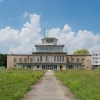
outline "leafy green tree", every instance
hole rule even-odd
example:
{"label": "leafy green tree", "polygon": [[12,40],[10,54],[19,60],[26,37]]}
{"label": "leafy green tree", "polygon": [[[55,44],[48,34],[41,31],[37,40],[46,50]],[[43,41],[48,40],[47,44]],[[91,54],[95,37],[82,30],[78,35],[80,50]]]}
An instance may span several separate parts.
{"label": "leafy green tree", "polygon": [[85,48],[78,50],[74,51],[74,53],[72,54],[77,55],[87,55],[91,53],[86,49]]}
{"label": "leafy green tree", "polygon": [[6,68],[7,64],[7,54],[0,54],[0,66],[5,66]]}

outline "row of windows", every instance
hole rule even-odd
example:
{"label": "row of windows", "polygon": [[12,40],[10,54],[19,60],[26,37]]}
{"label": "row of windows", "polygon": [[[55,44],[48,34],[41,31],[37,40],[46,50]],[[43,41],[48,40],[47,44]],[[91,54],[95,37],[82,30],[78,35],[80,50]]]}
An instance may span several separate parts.
{"label": "row of windows", "polygon": [[100,59],[100,57],[93,57],[93,60],[97,60]]}
{"label": "row of windows", "polygon": [[63,47],[36,47],[36,51],[39,52],[56,52],[54,51],[59,52],[63,52]]}
{"label": "row of windows", "polygon": [[93,54],[93,56],[100,56],[100,52],[99,54]]}
{"label": "row of windows", "polygon": [[52,43],[53,41],[53,39],[46,39],[47,44],[48,43]]}
{"label": "row of windows", "polygon": [[[25,63],[29,62],[32,63],[33,61],[33,59],[31,57],[30,59],[26,58],[22,59],[22,58],[17,59],[15,57],[14,60],[15,64],[16,62],[23,63],[24,62]],[[60,62],[58,61],[63,62],[64,62],[64,56],[54,56],[54,62]],[[37,59],[38,63],[39,61],[42,62],[43,60],[43,56],[38,56]],[[46,56],[46,62],[50,61],[49,60],[49,56]],[[75,61],[75,59],[73,58],[71,58],[71,62],[74,63]],[[79,57],[78,59],[77,57],[76,62],[79,63],[80,59],[79,61]],[[82,58],[82,62],[85,62],[85,60],[86,59]],[[67,57],[67,62],[69,62],[69,59]],[[17,61],[18,60],[20,61]]]}
{"label": "row of windows", "polygon": [[[18,59],[14,58],[14,62],[17,63],[15,62],[24,63],[22,62],[27,63],[28,62],[32,63],[33,61],[33,59],[31,57],[30,59],[24,58],[25,59],[20,58]],[[18,60],[20,61],[17,61]]]}
{"label": "row of windows", "polygon": [[100,63],[100,61],[93,61],[93,63]]}
{"label": "row of windows", "polygon": [[[52,58],[49,56],[44,56],[46,57],[40,56],[36,56],[38,63],[39,61],[42,62],[44,58],[46,62],[50,61],[48,60]],[[58,61],[63,62],[64,62],[64,56],[54,56],[54,62],[60,62]]]}
{"label": "row of windows", "polygon": [[[75,61],[75,59],[73,58],[71,58],[71,63],[74,63]],[[76,60],[77,63],[81,62],[81,61],[78,57]],[[85,58],[82,58],[82,62],[85,62]],[[67,57],[67,62],[68,64],[69,60]]]}

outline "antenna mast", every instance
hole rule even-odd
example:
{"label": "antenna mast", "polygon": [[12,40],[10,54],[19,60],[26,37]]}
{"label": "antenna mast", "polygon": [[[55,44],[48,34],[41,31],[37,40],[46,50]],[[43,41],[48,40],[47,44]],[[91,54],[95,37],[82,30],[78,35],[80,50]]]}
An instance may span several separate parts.
{"label": "antenna mast", "polygon": [[45,33],[46,29],[44,29],[44,36],[45,38]]}

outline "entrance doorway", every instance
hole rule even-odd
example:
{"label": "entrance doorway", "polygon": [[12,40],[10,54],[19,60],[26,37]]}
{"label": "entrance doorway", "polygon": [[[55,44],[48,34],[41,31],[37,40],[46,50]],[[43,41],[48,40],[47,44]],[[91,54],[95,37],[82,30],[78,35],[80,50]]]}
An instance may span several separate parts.
{"label": "entrance doorway", "polygon": [[57,65],[42,65],[42,69],[45,70],[57,70]]}
{"label": "entrance doorway", "polygon": [[60,65],[60,70],[62,70],[62,65]]}

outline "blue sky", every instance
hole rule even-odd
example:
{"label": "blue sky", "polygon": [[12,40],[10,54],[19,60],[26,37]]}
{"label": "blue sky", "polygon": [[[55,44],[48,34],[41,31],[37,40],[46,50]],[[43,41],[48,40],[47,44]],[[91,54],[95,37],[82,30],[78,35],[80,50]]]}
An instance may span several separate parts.
{"label": "blue sky", "polygon": [[[44,28],[48,30],[48,32],[47,36],[53,36],[53,33],[58,28],[61,30],[57,33],[61,35],[60,36],[59,38],[58,35],[54,35],[55,36],[62,42],[63,38],[62,31],[63,30],[65,25],[67,24],[68,25],[67,28],[69,27],[71,28],[68,34],[67,32],[64,33],[66,37],[65,39],[70,40],[65,43],[64,43],[66,48],[70,48],[69,51],[73,48],[72,52],[78,48],[73,46],[73,45],[77,45],[79,36],[79,30],[81,30],[82,37],[85,34],[89,34],[87,33],[90,32],[89,37],[90,35],[92,36],[88,38],[86,42],[89,42],[91,46],[88,46],[83,40],[83,44],[79,44],[80,46],[81,47],[77,49],[84,48],[86,48],[90,50],[91,51],[92,50],[99,49],[100,45],[99,46],[100,40],[99,41],[100,29],[100,0],[0,0],[0,42],[0,53],[7,53],[12,51],[13,52],[18,53],[21,51],[19,50],[14,50],[19,48],[19,46],[25,46],[26,45],[22,44],[22,38],[20,39],[21,41],[19,42],[18,43],[18,39],[13,40],[8,43],[7,39],[11,40],[12,39],[9,31],[9,34],[5,33],[7,34],[2,33],[2,30],[7,32],[9,30],[5,27],[10,27],[10,29],[16,30],[20,31],[16,34],[21,34],[21,31],[24,26],[24,25],[26,22],[30,22],[31,18],[30,19],[30,14],[35,14],[39,16],[40,16],[39,23],[38,23],[41,26],[37,26],[37,28],[41,27],[41,30],[37,32],[37,34],[34,33],[33,38],[34,40],[35,35],[40,36],[39,40],[41,37],[42,39]],[[31,50],[30,49],[25,52],[21,52],[24,53],[30,53]],[[40,40],[32,42],[34,47],[34,43],[39,41]],[[27,13],[27,15],[25,18],[24,14]],[[29,45],[30,41],[25,44]],[[72,36],[70,32],[72,32],[74,33]],[[12,46],[11,43],[11,42],[14,42]],[[67,45],[67,42],[71,42],[73,43],[68,43]],[[21,36],[16,35],[20,38]],[[34,23],[36,25],[38,24],[37,23]],[[84,40],[85,40],[85,38],[81,39]],[[4,36],[5,34],[6,36],[5,38]],[[22,47],[23,49],[22,50],[25,48],[23,47]],[[55,28],[55,30],[52,29]],[[13,34],[15,34],[14,31]],[[89,35],[85,36],[88,37],[88,36]],[[26,36],[24,33],[23,34]],[[87,41],[90,40],[92,41]],[[71,40],[70,38],[71,36]],[[97,37],[97,41],[96,39]],[[93,38],[93,42],[92,40]],[[74,44],[73,42],[74,40]]]}

